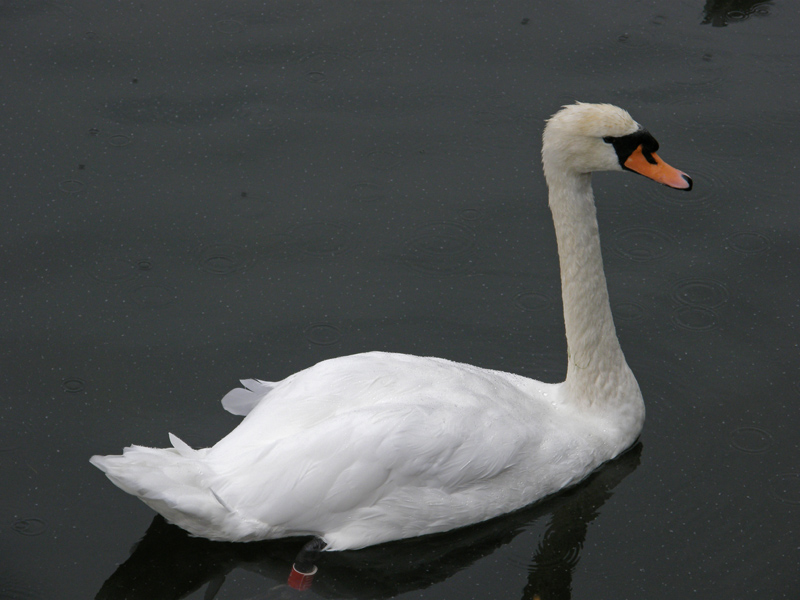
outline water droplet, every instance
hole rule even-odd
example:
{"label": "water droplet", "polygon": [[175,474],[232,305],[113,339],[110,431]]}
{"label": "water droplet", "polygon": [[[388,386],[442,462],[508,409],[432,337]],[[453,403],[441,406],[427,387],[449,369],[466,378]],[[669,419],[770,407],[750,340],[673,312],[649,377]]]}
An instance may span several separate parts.
{"label": "water droplet", "polygon": [[551,299],[546,294],[538,292],[524,292],[517,295],[515,299],[515,304],[521,309],[527,312],[538,312],[551,307],[553,303]]}
{"label": "water droplet", "polygon": [[672,236],[664,232],[654,229],[643,227],[636,227],[623,230],[617,233],[615,249],[618,253],[625,257],[638,262],[642,262],[660,259],[668,255],[671,251],[671,247],[674,241]]}
{"label": "water droplet", "polygon": [[131,143],[131,139],[127,136],[122,134],[117,134],[110,137],[108,141],[109,145],[116,147],[123,147],[128,145]]}
{"label": "water droplet", "polygon": [[313,83],[322,83],[326,81],[326,76],[324,72],[317,71],[313,71],[306,74],[309,81]]}
{"label": "water droplet", "polygon": [[346,252],[351,246],[350,232],[342,225],[337,223],[322,221],[315,221],[301,224],[294,228],[291,232],[292,243],[305,253],[317,256],[332,256]]}
{"label": "water droplet", "polygon": [[772,443],[772,436],[767,432],[761,429],[754,427],[740,427],[732,432],[731,437],[731,445],[735,448],[741,451],[751,453],[758,453],[766,451]]}
{"label": "water droplet", "polygon": [[695,331],[703,331],[715,328],[717,323],[717,317],[716,312],[711,309],[697,306],[681,306],[674,311],[672,317],[673,322],[679,327],[683,329]]}
{"label": "water droplet", "polygon": [[769,248],[770,244],[770,240],[765,235],[755,232],[738,232],[729,236],[727,239],[732,249],[741,253],[748,254],[757,254],[762,252]]}
{"label": "water droplet", "polygon": [[306,329],[305,333],[307,340],[314,344],[326,346],[335,344],[339,342],[341,338],[341,333],[339,329],[332,325],[323,323],[315,324]]}
{"label": "water droplet", "polygon": [[143,308],[159,308],[173,303],[176,299],[175,294],[168,288],[158,285],[144,285],[132,289],[128,294],[131,301]]}
{"label": "water droplet", "polygon": [[726,302],[728,298],[728,291],[726,286],[721,282],[711,279],[686,279],[677,282],[673,285],[671,293],[672,297],[679,303],[694,306],[699,306],[707,308],[715,308]]}
{"label": "water droplet", "polygon": [[59,189],[63,192],[70,194],[81,192],[84,188],[84,184],[78,180],[71,179],[69,180],[61,181],[58,185]]}
{"label": "water droplet", "polygon": [[775,497],[780,501],[787,504],[800,505],[800,474],[794,473],[787,473],[774,476],[770,481],[770,488]]}
{"label": "water droplet", "polygon": [[85,383],[82,379],[78,378],[68,378],[63,380],[62,385],[65,392],[72,393],[78,393],[84,391],[85,387]]}
{"label": "water droplet", "polygon": [[139,260],[136,264],[137,268],[141,271],[147,271],[151,270],[153,265],[152,265],[151,261],[147,260]]}
{"label": "water droplet", "polygon": [[46,526],[43,520],[36,518],[30,518],[28,519],[24,519],[17,521],[12,525],[12,529],[17,533],[28,536],[36,536],[41,534],[46,530]]}

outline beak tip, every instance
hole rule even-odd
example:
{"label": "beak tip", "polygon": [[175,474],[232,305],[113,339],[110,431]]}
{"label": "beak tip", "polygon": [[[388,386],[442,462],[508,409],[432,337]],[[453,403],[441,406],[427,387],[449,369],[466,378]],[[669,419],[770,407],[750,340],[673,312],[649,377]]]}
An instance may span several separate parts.
{"label": "beak tip", "polygon": [[681,173],[681,176],[687,184],[686,187],[682,188],[683,191],[691,191],[693,187],[693,182],[692,178],[684,173]]}

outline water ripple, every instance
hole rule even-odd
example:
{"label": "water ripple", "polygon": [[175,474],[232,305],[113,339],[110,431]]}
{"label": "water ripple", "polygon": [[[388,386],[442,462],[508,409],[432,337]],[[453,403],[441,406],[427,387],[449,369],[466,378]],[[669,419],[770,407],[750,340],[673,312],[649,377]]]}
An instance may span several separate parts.
{"label": "water ripple", "polygon": [[71,378],[67,378],[62,381],[62,386],[65,392],[72,393],[79,393],[84,391],[85,387],[85,381],[79,378],[73,377]]}
{"label": "water ripple", "polygon": [[712,329],[717,326],[717,314],[713,309],[690,305],[680,307],[673,312],[672,319],[676,326],[680,328],[692,331],[704,331]]}
{"label": "water ripple", "polygon": [[131,138],[125,135],[121,134],[112,135],[108,140],[109,145],[116,147],[123,147],[129,145],[131,142]]}
{"label": "water ripple", "polygon": [[245,267],[246,263],[243,247],[232,244],[217,244],[203,248],[200,252],[199,260],[201,268],[208,272],[221,275],[226,275],[240,270]]}
{"label": "water ripple", "polygon": [[749,453],[760,453],[766,451],[772,444],[772,437],[769,433],[762,429],[754,427],[741,427],[731,432],[731,445],[738,450]]}
{"label": "water ripple", "polygon": [[615,248],[617,253],[631,260],[642,262],[660,259],[671,253],[674,239],[670,234],[653,228],[641,227],[634,227],[617,232]]}
{"label": "water ripple", "polygon": [[61,191],[68,194],[73,194],[81,192],[84,188],[84,185],[80,180],[70,179],[59,182],[58,186]]}
{"label": "water ripple", "polygon": [[765,251],[771,246],[771,242],[769,238],[761,233],[749,231],[740,231],[730,235],[726,239],[732,249],[743,254],[758,254]]}
{"label": "water ripple", "polygon": [[335,344],[339,342],[342,335],[340,330],[336,327],[330,324],[324,323],[318,323],[312,325],[305,330],[305,336],[308,341],[316,345],[326,346]]}
{"label": "water ripple", "polygon": [[13,523],[12,528],[16,533],[27,536],[38,536],[45,532],[46,528],[46,524],[42,519],[34,518],[25,519],[19,520]]}
{"label": "water ripple", "polygon": [[528,312],[539,312],[550,308],[553,304],[553,300],[546,294],[538,292],[524,292],[517,295],[515,299],[515,304],[522,310]]}
{"label": "water ripple", "polygon": [[776,475],[770,480],[770,488],[774,496],[782,503],[796,505],[800,505],[800,474],[796,473],[785,473]]}
{"label": "water ripple", "polygon": [[729,296],[727,287],[722,283],[713,279],[684,279],[676,282],[672,287],[671,295],[674,300],[681,304],[692,306],[698,306],[712,309],[721,305],[727,301]]}
{"label": "water ripple", "polygon": [[479,220],[480,216],[480,210],[473,208],[466,208],[461,211],[459,215],[460,218],[466,221],[471,222]]}

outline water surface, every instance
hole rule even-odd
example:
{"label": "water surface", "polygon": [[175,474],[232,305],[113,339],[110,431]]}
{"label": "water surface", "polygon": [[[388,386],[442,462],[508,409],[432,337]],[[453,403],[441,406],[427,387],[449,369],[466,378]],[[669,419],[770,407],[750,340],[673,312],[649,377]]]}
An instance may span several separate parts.
{"label": "water surface", "polygon": [[791,2],[603,2],[539,5],[520,2],[286,2],[111,3],[76,0],[1,4],[3,106],[0,167],[5,208],[2,223],[2,417],[0,421],[0,596],[7,598],[218,598],[293,597],[283,585],[300,540],[239,546],[191,540],[113,486],[87,460],[94,453],[117,453],[129,443],[165,447],[170,430],[195,447],[212,444],[238,423],[218,402],[243,377],[276,380],[331,356],[374,349],[434,355],[556,382],[567,369],[555,244],[538,157],[543,119],[573,100],[612,102],[626,108],[658,138],[663,158],[694,176],[695,190],[685,195],[626,174],[600,174],[594,181],[607,275],[620,340],[644,393],[649,415],[639,447],[573,490],[512,516],[458,532],[360,552],[326,556],[308,598],[559,598],[792,597],[796,592],[800,514],[798,324],[800,241],[798,190],[798,9]]}

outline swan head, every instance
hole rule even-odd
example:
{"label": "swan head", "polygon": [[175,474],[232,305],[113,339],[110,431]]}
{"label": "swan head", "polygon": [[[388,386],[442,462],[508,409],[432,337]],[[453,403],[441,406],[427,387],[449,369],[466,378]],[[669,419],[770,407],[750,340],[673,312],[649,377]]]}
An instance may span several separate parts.
{"label": "swan head", "polygon": [[565,175],[588,174],[595,171],[610,171],[631,170],[670,187],[688,191],[693,185],[689,176],[665,163],[656,153],[660,146],[653,136],[633,119],[627,111],[613,105],[578,103],[563,108],[548,120],[543,137],[542,158],[548,184]]}

